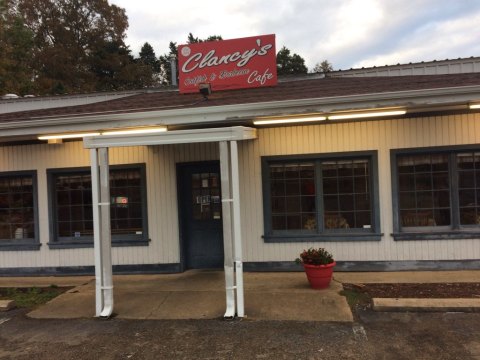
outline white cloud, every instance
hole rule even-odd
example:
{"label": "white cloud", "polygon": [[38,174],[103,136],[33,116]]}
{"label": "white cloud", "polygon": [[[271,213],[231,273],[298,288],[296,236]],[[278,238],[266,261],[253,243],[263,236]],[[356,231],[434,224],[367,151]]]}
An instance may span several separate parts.
{"label": "white cloud", "polygon": [[452,58],[476,56],[480,55],[480,44],[478,40],[480,37],[480,31],[473,25],[480,23],[480,11],[460,19],[437,22],[421,27],[415,31],[402,42],[396,46],[395,50],[362,59],[353,64],[354,67],[403,63],[423,61],[440,60],[448,58]]}
{"label": "white cloud", "polygon": [[277,39],[277,49],[284,45],[304,58],[311,69],[317,62],[327,59],[337,68],[393,64],[405,62],[480,55],[478,41],[480,34],[476,27],[479,22],[480,3],[475,1],[443,2],[436,0],[338,0],[334,2],[327,0],[249,0],[239,1],[211,0],[204,2],[189,0],[179,0],[171,2],[163,2],[151,0],[110,0],[116,4],[126,9],[130,26],[126,42],[130,45],[133,52],[138,53],[142,44],[147,41],[152,45],[158,55],[168,52],[168,41],[185,42],[189,32],[202,39],[210,35],[220,35],[226,39],[274,33]]}

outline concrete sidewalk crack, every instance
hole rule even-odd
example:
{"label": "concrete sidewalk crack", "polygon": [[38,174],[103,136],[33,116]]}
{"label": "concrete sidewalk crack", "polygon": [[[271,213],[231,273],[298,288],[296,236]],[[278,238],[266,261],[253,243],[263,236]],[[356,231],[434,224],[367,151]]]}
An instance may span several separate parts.
{"label": "concrete sidewalk crack", "polygon": [[167,294],[161,303],[147,315],[146,319],[150,319],[153,313],[157,311],[167,300],[171,295],[172,293],[172,291],[168,291]]}

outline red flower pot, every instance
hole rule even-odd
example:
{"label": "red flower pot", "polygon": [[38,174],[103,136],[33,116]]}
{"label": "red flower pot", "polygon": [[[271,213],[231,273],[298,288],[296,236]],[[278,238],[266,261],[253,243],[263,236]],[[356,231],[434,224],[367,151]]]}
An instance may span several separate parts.
{"label": "red flower pot", "polygon": [[334,262],[329,264],[323,265],[317,265],[303,264],[307,278],[310,284],[313,289],[323,289],[328,287],[331,281],[333,272],[333,267],[337,264]]}

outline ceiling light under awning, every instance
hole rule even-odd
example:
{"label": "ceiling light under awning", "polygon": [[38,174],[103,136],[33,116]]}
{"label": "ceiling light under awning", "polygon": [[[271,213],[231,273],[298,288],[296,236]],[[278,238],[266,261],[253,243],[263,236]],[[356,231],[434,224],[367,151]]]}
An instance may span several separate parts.
{"label": "ceiling light under awning", "polygon": [[157,127],[155,128],[147,128],[127,129],[121,129],[117,130],[105,131],[100,134],[104,135],[119,135],[138,134],[155,133],[159,132],[163,132],[167,131],[167,127]]}
{"label": "ceiling light under awning", "polygon": [[93,132],[89,133],[79,133],[61,134],[43,135],[38,137],[39,140],[43,140],[62,139],[68,139],[81,138],[91,136],[96,136],[100,135],[100,132]]}
{"label": "ceiling light under awning", "polygon": [[314,116],[282,117],[263,118],[259,118],[253,121],[253,125],[267,125],[276,124],[297,123],[308,122],[325,121],[327,118],[323,115],[316,115]]}
{"label": "ceiling light under awning", "polygon": [[404,115],[406,114],[406,110],[402,109],[374,111],[351,112],[345,113],[333,113],[332,115],[328,115],[328,120],[334,120],[353,119],[364,118],[389,116]]}
{"label": "ceiling light under awning", "polygon": [[153,128],[141,128],[121,129],[105,131],[100,132],[78,133],[55,134],[49,135],[44,135],[38,136],[38,140],[46,140],[69,139],[82,138],[86,137],[106,135],[118,135],[139,134],[154,133],[163,132],[167,131],[167,127],[157,127]]}

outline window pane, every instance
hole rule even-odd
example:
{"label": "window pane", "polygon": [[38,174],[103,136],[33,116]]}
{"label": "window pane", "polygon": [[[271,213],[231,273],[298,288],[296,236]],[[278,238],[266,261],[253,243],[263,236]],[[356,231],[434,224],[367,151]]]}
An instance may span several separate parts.
{"label": "window pane", "polygon": [[480,215],[479,208],[475,207],[464,207],[460,209],[460,220],[461,224],[468,225],[479,225],[480,223]]}
{"label": "window pane", "polygon": [[303,228],[302,226],[301,217],[300,215],[287,215],[286,219],[287,221],[287,230],[299,230]]}
{"label": "window pane", "polygon": [[323,201],[324,199],[324,207],[325,211],[331,212],[338,211],[339,209],[339,201],[338,196],[334,195],[332,196],[324,196]]}
{"label": "window pane", "polygon": [[284,196],[285,194],[285,182],[283,181],[272,181],[271,184],[271,192],[272,196]]}
{"label": "window pane", "polygon": [[[76,238],[93,235],[93,217],[91,183],[91,177],[88,171],[70,174],[64,173],[54,174],[54,197],[55,201],[54,208],[57,222],[56,227],[58,237],[72,237]],[[141,170],[137,169],[110,169],[111,219],[112,234],[116,234],[114,229],[121,229],[123,234],[133,234],[143,229],[130,226],[131,219],[140,220],[141,225],[143,216],[142,199],[141,175]]]}
{"label": "window pane", "polygon": [[15,240],[32,239],[36,236],[33,231],[34,213],[34,198],[33,179],[32,175],[8,175],[0,178],[0,241]]}
{"label": "window pane", "polygon": [[473,153],[461,153],[457,154],[458,183],[459,187],[458,193],[459,201],[460,224],[465,225],[476,225],[480,224],[479,219],[480,214],[478,210],[480,203],[480,153]]}
{"label": "window pane", "polygon": [[273,164],[269,165],[271,197],[270,201],[272,218],[272,230],[314,230],[315,226],[308,222],[313,213],[313,219],[315,219],[315,169],[313,163],[290,163],[288,164]]}
{"label": "window pane", "polygon": [[285,183],[286,195],[300,195],[300,181],[298,180],[286,180]]}
{"label": "window pane", "polygon": [[272,212],[273,214],[284,213],[286,212],[285,199],[285,197],[272,197]]}
{"label": "window pane", "polygon": [[286,212],[289,213],[300,213],[301,211],[301,198],[299,197],[287,197],[286,200]]}
{"label": "window pane", "polygon": [[399,197],[400,208],[403,209],[415,209],[416,207],[416,203],[415,192],[400,192]]}
{"label": "window pane", "polygon": [[326,194],[336,194],[338,193],[337,178],[324,178],[323,181],[323,193]]}
{"label": "window pane", "polygon": [[[365,216],[371,216],[370,185],[367,177],[369,166],[368,160],[343,160],[341,161],[331,161],[322,163],[323,201],[325,212],[324,218],[325,228],[332,229],[363,228],[364,223],[371,224],[371,218],[365,219]],[[364,210],[363,221],[356,221],[357,212]]]}
{"label": "window pane", "polygon": [[418,154],[420,155],[397,156],[398,184],[398,195],[400,215],[400,222],[403,227],[439,226],[450,225],[450,200],[448,166],[448,154]]}
{"label": "window pane", "polygon": [[286,230],[286,221],[285,216],[272,216],[272,229],[275,230]]}

